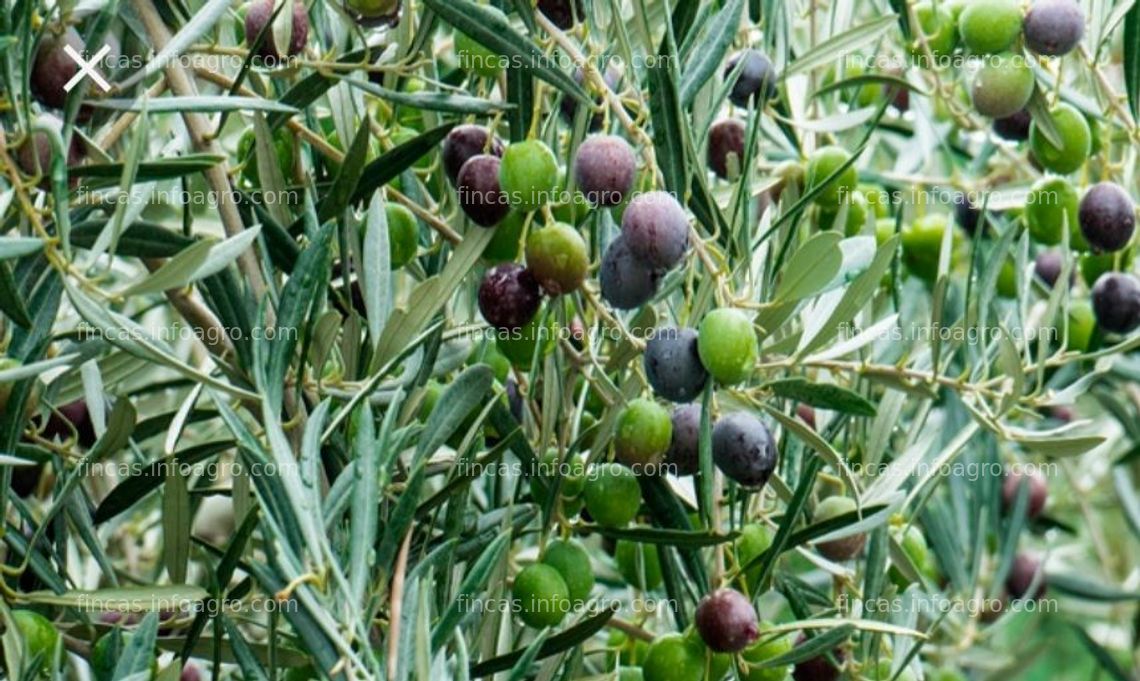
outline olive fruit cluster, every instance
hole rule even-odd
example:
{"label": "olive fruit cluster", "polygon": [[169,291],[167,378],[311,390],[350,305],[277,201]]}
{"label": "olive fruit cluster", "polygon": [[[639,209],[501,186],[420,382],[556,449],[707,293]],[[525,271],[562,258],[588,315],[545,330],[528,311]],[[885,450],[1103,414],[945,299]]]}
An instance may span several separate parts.
{"label": "olive fruit cluster", "polygon": [[[966,5],[957,17],[957,32],[964,46],[973,54],[982,58],[973,78],[969,91],[975,108],[980,114],[1002,121],[995,124],[995,131],[1006,139],[1024,139],[1025,108],[1036,86],[1034,75],[1025,56],[1015,50],[1019,36],[1029,51],[1044,56],[1059,56],[1069,53],[1078,45],[1084,34],[1084,14],[1075,0],[1036,0],[1024,16],[1018,0],[977,0]],[[1063,130],[1061,134],[1065,149],[1062,153],[1068,163],[1080,164],[1084,159],[1080,152],[1088,137],[1087,123],[1082,131]],[[930,9],[925,12],[931,27],[923,20],[924,33],[936,25],[941,32],[953,18],[948,12]],[[947,36],[939,45],[941,52],[931,49],[937,54],[953,51],[955,40]],[[1071,128],[1070,114],[1055,110],[1052,116],[1063,116],[1057,127]],[[1049,162],[1041,158],[1037,142],[1034,146],[1035,154],[1046,167],[1053,169]]]}
{"label": "olive fruit cluster", "polygon": [[609,244],[603,256],[599,274],[602,296],[612,306],[619,309],[631,309],[643,305],[654,295],[662,275],[681,261],[689,247],[689,223],[685,211],[673,195],[662,191],[653,191],[634,197],[627,205],[622,217],[621,235]]}
{"label": "olive fruit cluster", "polygon": [[520,619],[527,625],[537,628],[559,625],[568,612],[581,605],[593,590],[595,580],[588,553],[578,542],[571,540],[557,540],[548,544],[543,553],[541,562],[529,565],[516,574],[511,593],[516,602]]}

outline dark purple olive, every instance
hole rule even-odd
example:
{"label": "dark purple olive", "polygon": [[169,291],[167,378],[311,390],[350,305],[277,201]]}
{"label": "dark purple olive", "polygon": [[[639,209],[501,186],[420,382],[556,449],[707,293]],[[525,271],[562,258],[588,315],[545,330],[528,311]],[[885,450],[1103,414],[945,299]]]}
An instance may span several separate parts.
{"label": "dark purple olive", "polygon": [[993,120],[993,127],[995,133],[1001,138],[1010,141],[1024,141],[1028,139],[1032,117],[1028,110],[1023,109],[1011,115]]}
{"label": "dark purple olive", "polygon": [[757,614],[748,598],[736,590],[723,588],[706,595],[697,606],[694,619],[695,627],[708,648],[715,652],[728,653],[739,652],[756,641],[760,632]]}
{"label": "dark purple olive", "polygon": [[741,173],[744,162],[746,128],[743,122],[737,119],[723,119],[713,124],[709,131],[707,158],[710,167],[719,178],[733,180]]}
{"label": "dark purple olive", "polygon": [[777,77],[771,61],[764,54],[752,49],[748,49],[734,55],[727,64],[724,73],[726,79],[730,78],[743,59],[743,66],[729,94],[729,100],[736,106],[747,107],[750,100],[758,100],[758,107],[776,96],[776,85]]}
{"label": "dark purple olive", "polygon": [[1082,234],[1093,249],[1100,252],[1113,252],[1121,250],[1131,242],[1135,229],[1135,209],[1132,199],[1124,189],[1115,183],[1101,182],[1090,188],[1080,202],[1078,218]]}
{"label": "dark purple olive", "polygon": [[1036,256],[1034,267],[1035,275],[1050,288],[1055,286],[1061,275],[1064,264],[1064,255],[1059,251],[1043,251]]}
{"label": "dark purple olive", "polygon": [[699,395],[707,383],[708,374],[700,360],[697,349],[697,331],[690,328],[670,328],[658,329],[647,342],[643,357],[647,379],[656,394],[673,402],[690,402]]}
{"label": "dark purple olive", "polygon": [[501,158],[503,151],[503,143],[497,138],[493,139],[488,145],[489,131],[484,127],[472,124],[464,124],[456,127],[449,132],[443,143],[441,157],[445,172],[453,185],[457,184],[460,171],[465,163],[473,157],[486,154]]}
{"label": "dark purple olive", "polygon": [[1117,334],[1127,334],[1140,326],[1140,283],[1134,275],[1117,272],[1109,272],[1100,276],[1092,290],[1092,307],[1099,327],[1105,331]]}
{"label": "dark purple olive", "polygon": [[[820,654],[813,657],[797,662],[794,667],[792,676],[795,681],[836,681],[839,677],[839,668],[829,660],[827,655]],[[845,658],[845,653],[840,647],[831,651],[831,655],[838,663],[842,664]],[[797,649],[807,641],[806,636],[800,634],[796,642]]]}
{"label": "dark purple olive", "polygon": [[633,187],[637,169],[637,160],[632,148],[623,138],[612,135],[598,135],[585,140],[578,148],[574,163],[575,180],[579,189],[591,204],[602,207],[612,207],[622,203]]}
{"label": "dark purple olive", "polygon": [[744,487],[759,489],[765,485],[775,469],[778,457],[775,440],[764,423],[752,415],[742,412],[736,412],[721,418],[712,431],[712,450],[714,461],[719,469],[728,477]]}
{"label": "dark purple olive", "polygon": [[516,263],[505,263],[496,266],[487,271],[480,285],[478,293],[478,302],[481,313],[488,323],[499,329],[519,329],[533,319],[541,305],[541,291],[538,283],[528,269]]}
{"label": "dark purple olive", "polygon": [[690,403],[676,406],[671,414],[672,428],[671,444],[665,455],[665,463],[671,473],[678,476],[694,475],[700,470],[699,450],[700,426],[702,408],[699,404]]}
{"label": "dark purple olive", "polygon": [[656,294],[661,276],[661,271],[646,264],[634,255],[625,237],[620,235],[607,248],[603,256],[599,273],[599,280],[602,297],[613,307],[619,309],[633,309],[646,303]]}
{"label": "dark purple olive", "polygon": [[689,245],[689,221],[682,206],[671,193],[660,191],[653,191],[635,197],[626,208],[622,218],[622,235],[626,240],[633,255],[643,261],[647,266],[657,269],[668,269],[674,267],[684,257]]}
{"label": "dark purple olive", "polygon": [[471,158],[465,163],[460,171],[457,182],[457,193],[459,205],[467,216],[476,224],[483,227],[493,227],[503,220],[510,211],[510,204],[506,193],[502,191],[499,178],[500,159],[492,155],[479,155]]}
{"label": "dark purple olive", "polygon": [[1080,5],[1073,0],[1035,0],[1023,20],[1022,31],[1026,47],[1037,54],[1049,56],[1059,56],[1067,54],[1079,44],[1084,35],[1085,17]]}

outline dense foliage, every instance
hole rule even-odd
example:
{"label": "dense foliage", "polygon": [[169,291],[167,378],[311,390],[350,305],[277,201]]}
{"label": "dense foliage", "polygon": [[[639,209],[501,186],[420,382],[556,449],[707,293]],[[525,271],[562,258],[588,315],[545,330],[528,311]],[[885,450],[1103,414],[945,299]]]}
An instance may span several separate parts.
{"label": "dense foliage", "polygon": [[1140,584],[1140,281],[1134,273],[1140,98],[1140,6],[1133,0],[715,0],[285,0],[5,0],[0,18],[0,343],[1,667],[10,679],[620,679],[624,681],[932,679],[1138,679]]}

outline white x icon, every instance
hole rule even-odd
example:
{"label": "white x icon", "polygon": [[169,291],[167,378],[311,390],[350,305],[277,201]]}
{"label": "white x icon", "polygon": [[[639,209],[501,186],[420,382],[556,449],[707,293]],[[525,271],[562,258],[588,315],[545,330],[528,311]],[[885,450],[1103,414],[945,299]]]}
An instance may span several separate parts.
{"label": "white x icon", "polygon": [[63,87],[66,92],[69,92],[88,75],[105,93],[112,88],[95,66],[111,49],[109,45],[105,45],[89,60],[85,61],[82,56],[70,45],[65,45],[64,50],[73,61],[79,66],[79,70]]}

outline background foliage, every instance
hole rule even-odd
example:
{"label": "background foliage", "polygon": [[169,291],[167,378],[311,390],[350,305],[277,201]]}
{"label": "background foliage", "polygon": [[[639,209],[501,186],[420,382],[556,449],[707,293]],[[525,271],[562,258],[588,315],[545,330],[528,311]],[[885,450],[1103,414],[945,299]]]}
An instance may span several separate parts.
{"label": "background foliage", "polygon": [[[2,368],[3,623],[26,607],[46,615],[65,638],[48,665],[56,678],[86,674],[92,644],[120,620],[128,629],[112,678],[149,675],[177,677],[185,663],[207,675],[277,679],[289,669],[339,678],[574,678],[615,673],[618,647],[688,626],[700,596],[735,577],[734,547],[743,523],[761,522],[773,533],[749,592],[763,618],[819,637],[780,661],[789,665],[845,641],[851,678],[870,677],[882,657],[923,677],[963,672],[971,678],[1137,678],[1140,405],[1135,335],[1080,353],[1031,338],[1042,327],[1065,336],[1069,307],[1092,283],[1046,288],[1031,276],[1034,246],[1017,214],[1037,171],[1020,145],[1000,141],[959,96],[963,75],[953,66],[843,75],[846,55],[906,57],[915,10],[903,0],[854,2],[600,0],[586,3],[584,22],[564,33],[524,1],[501,2],[509,28],[470,0],[404,1],[397,23],[365,26],[334,1],[307,4],[311,28],[305,51],[280,69],[253,64],[238,7],[228,0],[116,0],[52,3],[5,0],[0,20],[2,99],[0,302],[8,364]],[[455,124],[478,120],[513,142],[537,135],[567,168],[595,110],[638,150],[645,183],[677,193],[693,216],[694,253],[666,278],[652,304],[625,314],[607,308],[594,282],[543,313],[557,329],[581,321],[585,344],[564,338],[513,367],[485,340],[474,296],[492,232],[467,222],[440,167],[439,144]],[[749,383],[705,395],[709,408],[759,412],[778,436],[780,467],[764,492],[751,495],[711,473],[688,480],[643,477],[643,511],[637,525],[610,531],[532,493],[530,466],[546,447],[603,461],[622,404],[647,392],[640,356],[645,332],[662,323],[694,325],[717,305],[748,310],[761,339],[761,362]],[[1040,97],[1072,102],[1098,127],[1100,150],[1077,176],[1082,184],[1112,178],[1135,193],[1140,89],[1140,12],[1133,2],[1090,1],[1080,53],[1036,65]],[[907,198],[890,207],[897,229],[924,213],[952,213],[945,191],[981,197],[991,236],[944,244],[935,281],[906,275],[898,240],[819,229],[819,211],[785,174],[814,149],[830,142],[851,150],[861,181]],[[591,552],[598,602],[551,630],[524,629],[508,612],[471,613],[473,600],[505,598],[513,575],[556,535],[578,535]],[[728,111],[725,59],[747,45],[769,54],[780,74],[780,96],[762,112],[743,111],[751,155],[734,183],[713,178],[703,157],[709,125]],[[30,96],[30,65],[39,41],[62,22],[75,25],[89,48],[115,36],[124,63],[108,70],[110,94],[85,79],[55,111]],[[1044,557],[1052,612],[1010,612],[991,622],[970,608],[935,614],[917,604],[998,597],[1015,555],[1026,550]],[[621,537],[660,546],[664,584],[649,595],[624,584],[603,545]],[[1023,462],[1051,465],[1046,515],[1027,521],[1025,499],[1003,511],[1000,468]],[[419,224],[416,258],[390,272],[385,201],[410,206]],[[458,69],[453,46],[457,29],[518,66],[489,79]],[[1,638],[9,676],[35,678],[41,660],[15,626]],[[621,220],[611,210],[579,215],[594,267]],[[814,540],[868,534],[864,556],[842,565],[821,557]],[[50,167],[31,174],[15,162],[16,149],[36,130],[51,144]],[[901,548],[900,530],[920,526],[937,569],[922,575]],[[820,498],[842,488],[859,501],[859,512],[824,522],[813,517]],[[621,84],[596,102],[603,56],[625,64]],[[77,400],[85,404],[89,428],[47,429]],[[1015,261],[1016,297],[998,298],[994,286],[1007,259]],[[870,613],[860,603],[882,596],[905,607]],[[572,122],[555,114],[566,97],[580,102]],[[285,167],[276,164],[280,132],[292,142]],[[508,388],[522,397],[521,423],[508,405]],[[863,103],[848,93],[873,86],[880,95]],[[584,87],[572,74],[581,63],[594,63]],[[814,429],[805,423],[800,405],[814,406]],[[62,150],[82,146],[78,164]]]}

